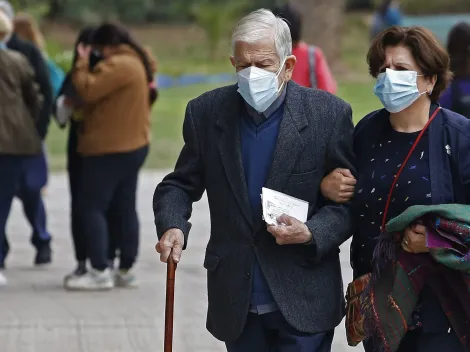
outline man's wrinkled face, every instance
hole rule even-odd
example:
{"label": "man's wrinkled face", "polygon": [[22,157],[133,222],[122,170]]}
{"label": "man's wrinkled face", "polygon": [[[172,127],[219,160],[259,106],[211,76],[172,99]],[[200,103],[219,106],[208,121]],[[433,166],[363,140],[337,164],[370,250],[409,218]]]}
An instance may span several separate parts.
{"label": "man's wrinkled face", "polygon": [[[231,62],[237,72],[238,72],[251,66],[257,67],[264,70],[275,73],[279,71],[281,62],[273,41],[265,39],[267,40],[261,40],[254,43],[236,42],[234,48],[234,56],[231,57]],[[292,77],[292,73],[296,60],[294,56],[288,56],[281,70],[279,76],[280,83],[289,81]]]}

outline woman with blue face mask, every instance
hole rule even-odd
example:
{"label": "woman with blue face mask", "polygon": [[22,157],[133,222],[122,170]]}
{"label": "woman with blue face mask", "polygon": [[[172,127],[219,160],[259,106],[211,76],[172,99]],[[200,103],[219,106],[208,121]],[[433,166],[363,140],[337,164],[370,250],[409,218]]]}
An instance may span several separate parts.
{"label": "woman with blue face mask", "polygon": [[[378,35],[372,44],[367,57],[370,73],[377,80],[373,91],[385,107],[366,116],[356,125],[354,139],[357,174],[355,179],[348,170],[337,169],[323,179],[321,190],[325,197],[340,203],[351,201],[355,213],[356,227],[351,247],[351,262],[355,280],[373,272],[372,261],[377,242],[384,223],[402,213],[410,206],[455,203],[470,204],[470,121],[460,115],[440,107],[437,102],[442,92],[446,89],[452,76],[449,67],[449,56],[431,33],[420,27],[393,27]],[[427,285],[420,293],[419,299],[407,324],[407,333],[401,341],[398,351],[465,351],[453,324],[448,319],[442,306],[453,305],[444,298],[452,291],[441,292]],[[418,222],[405,229],[400,250],[419,256],[425,256],[429,253],[426,243],[426,227]],[[366,351],[378,351],[375,335],[364,343]]]}

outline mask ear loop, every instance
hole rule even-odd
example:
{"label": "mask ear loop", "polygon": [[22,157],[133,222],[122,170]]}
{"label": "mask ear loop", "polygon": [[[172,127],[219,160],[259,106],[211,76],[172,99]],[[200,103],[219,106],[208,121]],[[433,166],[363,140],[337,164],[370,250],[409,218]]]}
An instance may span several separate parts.
{"label": "mask ear loop", "polygon": [[[287,60],[287,56],[283,61],[277,73],[276,74],[276,80],[278,81],[279,76]],[[285,79],[279,87],[277,91],[277,96],[281,92],[284,86],[285,82]]]}
{"label": "mask ear loop", "polygon": [[[425,92],[419,93],[419,97],[420,96],[424,94],[428,94],[426,95],[431,96],[433,91],[431,88],[431,91],[428,92],[427,89]],[[423,77],[427,75],[421,74],[418,75],[417,73],[416,77]]]}

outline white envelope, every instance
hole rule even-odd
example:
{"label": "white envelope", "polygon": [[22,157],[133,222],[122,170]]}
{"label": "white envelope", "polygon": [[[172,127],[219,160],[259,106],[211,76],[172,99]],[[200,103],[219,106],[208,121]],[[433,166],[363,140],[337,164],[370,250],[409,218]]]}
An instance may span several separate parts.
{"label": "white envelope", "polygon": [[306,222],[307,220],[309,203],[305,201],[267,188],[262,188],[262,193],[261,197],[262,201],[263,218],[266,223],[270,225],[279,225],[277,218],[283,214],[293,217],[302,222]]}

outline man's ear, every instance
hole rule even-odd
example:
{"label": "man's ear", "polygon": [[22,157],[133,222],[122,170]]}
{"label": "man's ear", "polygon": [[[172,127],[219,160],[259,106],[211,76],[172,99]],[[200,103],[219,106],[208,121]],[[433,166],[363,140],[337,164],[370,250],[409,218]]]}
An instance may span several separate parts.
{"label": "man's ear", "polygon": [[293,55],[291,55],[287,57],[285,63],[285,80],[287,81],[291,80],[294,68],[295,68],[296,62],[297,61],[295,56]]}
{"label": "man's ear", "polygon": [[236,67],[235,60],[234,56],[231,56],[230,59],[231,63],[234,68]]}

